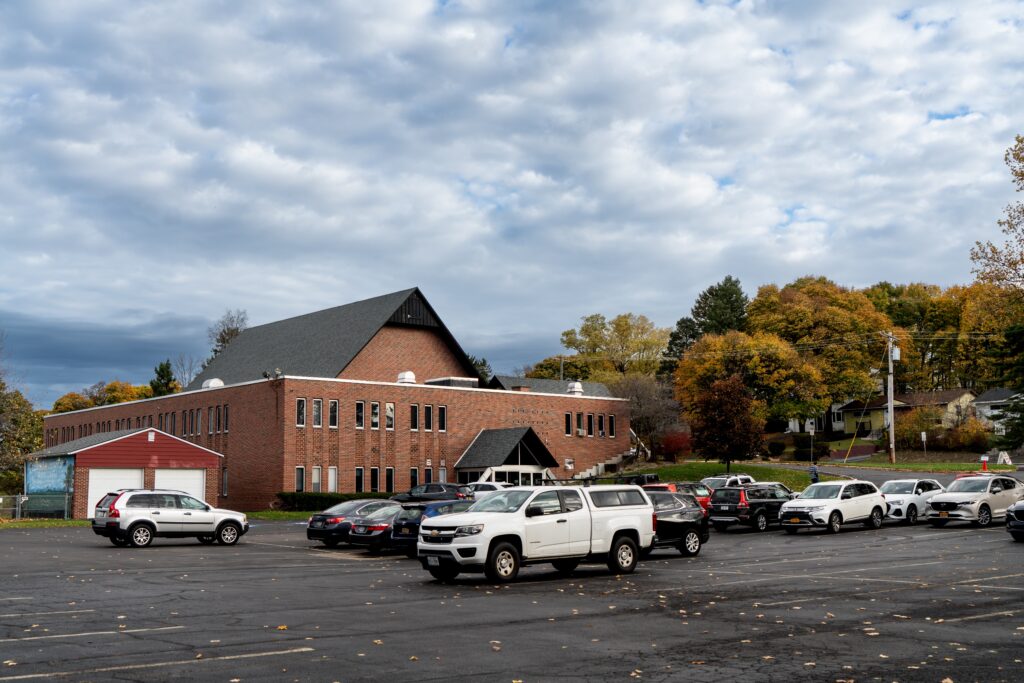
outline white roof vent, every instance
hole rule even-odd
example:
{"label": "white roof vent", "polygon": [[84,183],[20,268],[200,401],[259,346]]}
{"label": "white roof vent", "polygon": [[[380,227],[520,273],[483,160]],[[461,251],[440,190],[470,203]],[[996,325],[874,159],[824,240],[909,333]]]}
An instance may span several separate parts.
{"label": "white roof vent", "polygon": [[211,378],[203,382],[201,386],[202,389],[218,388],[224,386],[224,382],[219,378]]}
{"label": "white roof vent", "polygon": [[397,383],[402,384],[416,384],[416,377],[414,372],[410,371],[404,371],[399,373],[397,380]]}
{"label": "white roof vent", "polygon": [[567,391],[566,393],[576,396],[582,396],[584,392],[583,389],[582,382],[575,381],[568,383]]}

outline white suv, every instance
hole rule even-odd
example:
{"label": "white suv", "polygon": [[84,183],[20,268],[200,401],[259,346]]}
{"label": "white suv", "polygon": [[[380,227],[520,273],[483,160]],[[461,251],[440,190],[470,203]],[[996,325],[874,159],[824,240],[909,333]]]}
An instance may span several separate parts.
{"label": "white suv", "polygon": [[889,507],[886,519],[891,520],[901,521],[909,525],[915,524],[920,516],[927,515],[928,501],[945,490],[935,479],[900,479],[887,481],[882,485],[881,490]]}
{"label": "white suv", "polygon": [[182,491],[164,489],[156,490],[123,489],[106,494],[97,505],[92,522],[92,530],[98,535],[107,537],[115,546],[147,547],[157,537],[179,538],[195,537],[203,544],[218,542],[223,545],[234,545],[249,529],[246,516],[242,513],[216,508]]}
{"label": "white suv", "polygon": [[952,482],[945,492],[937,495],[930,499],[927,517],[929,523],[935,526],[942,526],[951,521],[969,521],[986,528],[995,518],[1005,518],[1007,509],[1022,498],[1024,494],[1024,486],[1014,478],[988,475],[961,477]]}
{"label": "white suv", "polygon": [[838,533],[844,523],[863,522],[868,528],[880,529],[887,510],[885,498],[870,481],[833,481],[814,484],[803,491],[798,498],[784,503],[779,514],[780,522],[787,533],[795,533],[802,527],[824,527],[829,533]]}

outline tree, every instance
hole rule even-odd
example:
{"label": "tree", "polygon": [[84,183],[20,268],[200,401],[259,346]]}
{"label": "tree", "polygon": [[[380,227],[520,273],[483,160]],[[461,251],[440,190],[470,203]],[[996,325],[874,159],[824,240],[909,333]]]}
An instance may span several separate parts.
{"label": "tree", "polygon": [[[998,221],[1003,233],[1008,238],[1000,248],[991,242],[976,242],[970,253],[970,257],[974,265],[973,269],[978,281],[993,284],[1011,289],[1019,295],[1024,294],[1024,202],[1016,201],[1007,206],[1004,211],[1004,218]],[[1012,181],[1018,192],[1024,192],[1024,136],[1017,135],[1014,143],[1005,153],[1004,160],[1010,171]]]}
{"label": "tree", "polygon": [[203,365],[201,360],[192,355],[181,353],[171,361],[172,370],[174,377],[178,379],[182,387],[187,387],[199,373],[202,369]]}
{"label": "tree", "polygon": [[70,392],[63,395],[56,400],[54,404],[51,412],[55,414],[75,411],[93,407],[95,405],[91,399],[77,392]]}
{"label": "tree", "polygon": [[228,309],[208,330],[208,339],[212,345],[211,354],[211,359],[219,354],[233,340],[248,327],[248,313],[243,309],[232,310]]}
{"label": "tree", "polygon": [[733,460],[745,460],[754,457],[761,451],[763,421],[758,415],[754,400],[742,377],[737,374],[713,382],[705,389],[700,391],[688,406],[687,415],[690,424],[694,448],[707,459],[715,458],[726,464],[727,472]]}
{"label": "tree", "polygon": [[653,453],[657,443],[664,432],[678,424],[680,415],[680,405],[673,399],[671,386],[667,383],[647,375],[630,374],[608,385],[609,391],[616,397],[630,399],[630,427]]}
{"label": "tree", "polygon": [[585,381],[589,379],[591,374],[590,365],[579,356],[553,356],[544,359],[531,366],[524,374],[525,377],[540,379],[552,379],[568,381]]}
{"label": "tree", "polygon": [[[1002,385],[1024,394],[1024,325],[1014,325],[1006,329],[1004,336],[1004,342],[998,352],[997,365],[1001,372]],[[1024,400],[1019,399],[1012,402],[1001,410],[995,412],[993,416],[994,420],[1001,422],[1005,430],[1004,434],[996,438],[997,447],[1012,450],[1020,449],[1024,444]]]}
{"label": "tree", "polygon": [[118,380],[114,380],[109,382],[101,381],[84,390],[85,395],[91,400],[94,406],[110,405],[149,398],[153,397],[152,388],[148,385],[134,385]]}
{"label": "tree", "polygon": [[486,358],[482,357],[477,357],[468,353],[468,358],[475,368],[482,381],[486,383],[493,377],[494,373]]}
{"label": "tree", "polygon": [[155,377],[149,383],[152,396],[156,397],[173,394],[181,391],[181,386],[175,377],[172,370],[170,359],[168,359],[154,367]]}
{"label": "tree", "polygon": [[721,282],[710,286],[699,294],[691,310],[691,316],[679,319],[669,338],[668,345],[659,371],[660,375],[671,375],[683,353],[704,334],[723,334],[729,331],[742,331],[746,330],[748,298],[743,291],[739,280],[727,275]]}
{"label": "tree", "polygon": [[0,472],[20,469],[26,455],[42,448],[42,413],[34,410],[32,404],[17,390],[10,390],[4,381],[0,378]]}
{"label": "tree", "polygon": [[692,317],[683,317],[677,321],[675,329],[670,334],[666,350],[658,374],[662,376],[670,376],[675,370],[683,355],[703,334],[699,325]]}
{"label": "tree", "polygon": [[561,336],[562,346],[576,351],[582,361],[589,363],[591,376],[602,375],[601,380],[611,380],[629,373],[648,374],[653,375],[657,370],[668,340],[669,332],[667,328],[658,328],[646,316],[627,313],[617,316],[609,321],[601,313],[583,317],[579,329],[565,330]]}

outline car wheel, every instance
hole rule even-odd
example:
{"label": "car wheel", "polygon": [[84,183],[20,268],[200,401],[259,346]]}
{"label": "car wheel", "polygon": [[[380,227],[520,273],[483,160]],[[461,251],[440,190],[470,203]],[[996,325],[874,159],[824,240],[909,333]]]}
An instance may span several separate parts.
{"label": "car wheel", "polygon": [[489,554],[485,568],[485,573],[488,579],[496,583],[505,583],[516,579],[520,566],[520,556],[515,546],[507,542],[502,542],[495,545]]}
{"label": "car wheel", "polygon": [[836,534],[840,532],[842,524],[842,519],[840,513],[836,511],[829,516],[827,528],[827,533]]}
{"label": "car wheel", "polygon": [[915,505],[910,505],[907,510],[906,514],[905,521],[907,525],[915,525],[918,519],[918,514],[917,509]]}
{"label": "car wheel", "polygon": [[987,527],[991,524],[992,520],[991,510],[988,506],[983,504],[979,509],[976,525],[980,527]]}
{"label": "car wheel", "polygon": [[110,536],[109,539],[111,543],[115,546],[120,547],[125,547],[129,545],[129,540],[125,538],[117,536]]}
{"label": "car wheel", "polygon": [[942,519],[933,519],[928,522],[934,527],[941,527],[945,526],[948,520]]}
{"label": "car wheel", "polygon": [[240,529],[238,525],[232,522],[226,522],[217,530],[217,541],[223,545],[234,545],[240,537]]}
{"label": "car wheel", "polygon": [[784,527],[785,534],[786,533],[792,535],[797,533],[798,529],[794,527]]}
{"label": "car wheel", "polygon": [[568,574],[574,571],[580,563],[580,559],[564,559],[552,561],[552,564],[556,571],[563,574]]}
{"label": "car wheel", "polygon": [[865,522],[865,526],[870,529],[880,529],[882,526],[882,520],[883,516],[880,508],[875,507],[871,512],[868,518]]}
{"label": "car wheel", "polygon": [[711,524],[716,532],[722,532],[727,529],[729,525],[727,523],[715,522]]}
{"label": "car wheel", "polygon": [[214,543],[216,539],[212,536],[205,535],[197,537],[199,542],[205,545],[209,545]]}
{"label": "car wheel", "polygon": [[1019,542],[1024,542],[1024,533],[1018,532],[1011,532],[1011,535],[1014,541]]}
{"label": "car wheel", "polygon": [[754,527],[757,531],[762,532],[768,529],[768,521],[766,516],[763,512],[759,512],[756,516],[754,522]]}
{"label": "car wheel", "polygon": [[321,540],[323,545],[327,548],[335,548],[339,543],[338,539],[332,538],[325,538]]}
{"label": "car wheel", "polygon": [[139,524],[129,529],[129,541],[132,546],[137,548],[146,547],[150,545],[153,539],[153,529],[145,524]]}
{"label": "car wheel", "polygon": [[610,550],[607,564],[611,572],[615,574],[622,574],[631,573],[635,568],[639,558],[639,552],[636,544],[632,539],[627,536],[619,536],[613,542]]}
{"label": "car wheel", "polygon": [[690,529],[686,532],[679,546],[679,551],[685,556],[694,556],[698,555],[701,549],[702,545],[699,533],[695,530]]}
{"label": "car wheel", "polygon": [[406,557],[409,559],[416,559],[417,555],[417,548],[414,546],[405,551]]}
{"label": "car wheel", "polygon": [[453,580],[458,576],[460,572],[458,568],[454,566],[441,566],[437,567],[430,567],[428,570],[432,577],[437,580],[443,582],[449,582]]}

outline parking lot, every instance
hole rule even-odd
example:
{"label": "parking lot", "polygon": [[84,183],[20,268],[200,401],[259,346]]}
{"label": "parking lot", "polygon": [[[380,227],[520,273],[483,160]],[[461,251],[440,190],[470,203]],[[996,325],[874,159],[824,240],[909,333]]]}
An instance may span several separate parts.
{"label": "parking lot", "polygon": [[436,583],[414,562],[398,556],[378,557],[347,549],[326,550],[305,540],[303,524],[260,523],[235,547],[203,546],[191,540],[158,540],[148,549],[115,548],[85,528],[1,531],[0,547],[7,576],[0,594],[0,682],[60,677],[65,680],[171,680],[420,681],[472,677],[482,680],[789,680],[1018,681],[1024,676],[1024,544],[1013,543],[1002,528],[885,526],[880,532],[849,528],[838,534],[734,531],[714,534],[699,557],[687,560],[674,551],[658,551],[629,577],[611,577],[602,565],[583,566],[572,578],[561,578],[546,565],[524,569],[518,582],[498,589],[480,576],[462,576],[453,586]]}

